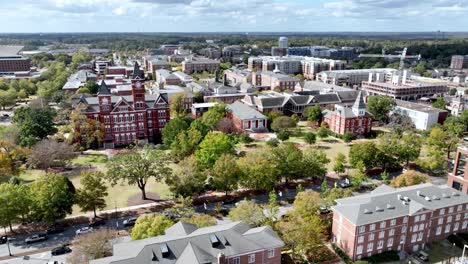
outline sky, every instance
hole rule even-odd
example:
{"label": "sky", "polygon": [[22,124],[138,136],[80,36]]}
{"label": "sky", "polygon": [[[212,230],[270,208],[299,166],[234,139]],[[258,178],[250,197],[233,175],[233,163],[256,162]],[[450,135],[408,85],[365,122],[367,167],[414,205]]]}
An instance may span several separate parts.
{"label": "sky", "polygon": [[108,0],[0,0],[0,32],[8,33],[13,32],[342,32],[346,31],[361,32],[395,32],[468,31],[468,0],[109,0]]}

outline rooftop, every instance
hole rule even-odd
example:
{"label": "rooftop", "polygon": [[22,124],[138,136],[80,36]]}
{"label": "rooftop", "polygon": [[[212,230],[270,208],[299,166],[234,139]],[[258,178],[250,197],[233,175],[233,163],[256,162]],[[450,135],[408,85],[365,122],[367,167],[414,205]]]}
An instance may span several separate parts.
{"label": "rooftop", "polygon": [[230,112],[235,116],[242,120],[251,119],[266,119],[266,117],[258,111],[247,105],[241,102],[237,101],[227,106],[226,109]]}
{"label": "rooftop", "polygon": [[9,45],[0,45],[0,57],[7,56],[11,56],[18,55],[18,54],[24,47],[25,46]]}
{"label": "rooftop", "polygon": [[407,101],[397,100],[395,100],[398,107],[415,110],[416,111],[427,113],[435,113],[448,112],[445,110],[439,109],[428,105],[424,105]]}

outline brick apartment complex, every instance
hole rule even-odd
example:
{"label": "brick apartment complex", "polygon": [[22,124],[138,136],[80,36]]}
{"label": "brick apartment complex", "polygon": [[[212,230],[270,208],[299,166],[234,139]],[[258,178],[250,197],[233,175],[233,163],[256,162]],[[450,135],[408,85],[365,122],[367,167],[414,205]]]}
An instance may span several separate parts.
{"label": "brick apartment complex", "polygon": [[387,82],[374,82],[362,81],[362,90],[367,91],[369,95],[386,95],[396,99],[402,100],[411,101],[419,99],[423,97],[431,97],[435,95],[443,94],[449,91],[447,83],[438,81],[425,82],[423,81],[411,81],[399,83]]}
{"label": "brick apartment complex", "polygon": [[294,91],[295,87],[299,83],[299,79],[295,77],[292,77],[288,75],[277,72],[267,71],[262,71],[258,72],[252,72],[252,85],[266,88],[272,90],[278,90],[283,91],[287,90],[290,91]]}
{"label": "brick apartment complex", "polygon": [[453,55],[451,59],[451,63],[450,68],[454,70],[461,70],[465,68],[468,68],[468,55],[462,56],[464,55]]}
{"label": "brick apartment complex", "polygon": [[[382,69],[366,69],[344,70],[340,70],[322,71],[316,75],[316,80],[329,84],[341,86],[347,86],[351,87],[356,86],[361,86],[363,81],[375,80],[384,81],[391,81],[392,78],[396,71],[395,69],[380,68]],[[370,78],[370,74],[372,74],[371,80]]]}
{"label": "brick apartment complex", "polygon": [[233,85],[237,83],[252,83],[252,72],[248,70],[236,68],[234,67],[224,71],[224,75],[228,83],[228,84]]}
{"label": "brick apartment complex", "polygon": [[225,107],[227,111],[227,116],[233,120],[235,127],[237,132],[241,133],[245,131],[259,132],[263,132],[267,131],[267,117],[262,114],[258,111],[251,107],[241,102],[237,101]]}
{"label": "brick apartment complex", "polygon": [[12,75],[16,72],[29,72],[31,69],[31,63],[30,59],[19,56],[13,55],[15,56],[0,56],[0,76],[5,75]]}
{"label": "brick apartment complex", "polygon": [[196,72],[201,72],[205,71],[210,72],[214,72],[219,69],[220,65],[220,61],[204,58],[198,57],[194,57],[192,58],[188,58],[184,61],[182,63],[182,71],[187,74],[192,74]]}
{"label": "brick apartment complex", "polygon": [[327,111],[326,109],[323,119],[323,121],[327,123],[329,127],[333,132],[343,135],[349,132],[356,136],[362,136],[366,135],[370,133],[372,128],[372,118],[370,114],[366,111],[366,106],[361,92],[360,91],[354,104],[351,108],[341,105],[336,105],[334,111]]}
{"label": "brick apartment complex", "polygon": [[408,253],[415,252],[425,248],[428,243],[439,241],[454,233],[466,232],[468,224],[468,196],[461,192],[445,186],[437,186],[430,184],[422,184],[413,186],[396,189],[386,185],[381,185],[370,193],[336,200],[337,204],[332,207],[333,215],[332,233],[334,242],[340,247],[354,260],[364,258],[390,250],[403,251]]}
{"label": "brick apartment complex", "polygon": [[104,129],[104,139],[103,146],[107,148],[134,143],[137,140],[144,140],[148,142],[158,142],[163,128],[170,119],[170,110],[168,100],[164,94],[157,94],[149,95],[145,94],[144,81],[143,73],[136,65],[131,82],[131,96],[124,96],[112,95],[104,80],[102,81],[97,96],[86,98],[83,96],[73,103],[74,108],[79,110],[90,119],[98,120],[102,125]]}
{"label": "brick apartment complex", "polygon": [[448,175],[448,180],[447,185],[453,188],[466,194],[468,193],[468,166],[467,162],[468,152],[468,147],[462,146],[463,147],[458,147],[455,158],[453,172]]}
{"label": "brick apartment complex", "polygon": [[252,228],[242,222],[237,222],[201,228],[197,228],[195,225],[179,222],[165,231],[165,235],[134,241],[115,244],[113,250],[114,256],[91,261],[92,264],[151,264],[155,263],[176,264],[254,264],[281,264],[281,250],[284,244],[273,230],[267,226]]}

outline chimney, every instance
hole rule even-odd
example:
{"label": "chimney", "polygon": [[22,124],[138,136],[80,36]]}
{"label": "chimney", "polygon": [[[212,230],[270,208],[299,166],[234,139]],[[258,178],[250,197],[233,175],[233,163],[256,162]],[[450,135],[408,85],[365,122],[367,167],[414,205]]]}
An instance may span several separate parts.
{"label": "chimney", "polygon": [[217,264],[227,264],[226,257],[224,254],[225,253],[220,252],[217,257]]}

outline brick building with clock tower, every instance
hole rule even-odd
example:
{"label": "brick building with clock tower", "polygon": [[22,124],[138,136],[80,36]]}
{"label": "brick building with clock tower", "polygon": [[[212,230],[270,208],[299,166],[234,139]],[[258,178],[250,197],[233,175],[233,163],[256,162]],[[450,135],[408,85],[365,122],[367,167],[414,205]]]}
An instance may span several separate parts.
{"label": "brick building with clock tower", "polygon": [[160,142],[162,130],[170,119],[170,109],[167,94],[146,94],[144,84],[145,79],[144,74],[136,62],[131,80],[132,90],[132,94],[127,96],[121,96],[112,94],[104,81],[102,82],[96,97],[88,97],[82,96],[73,102],[73,107],[89,118],[100,122],[104,131],[104,138],[103,147],[108,148],[113,148],[117,146],[124,146],[141,140],[153,143]]}

